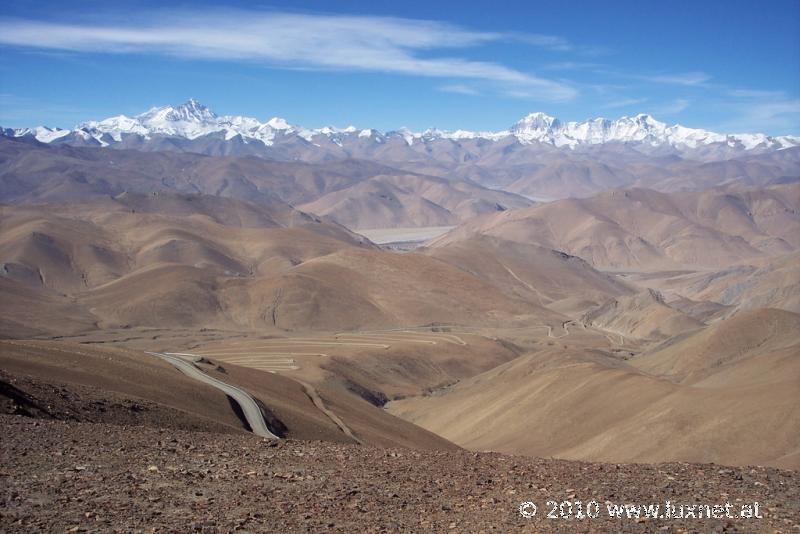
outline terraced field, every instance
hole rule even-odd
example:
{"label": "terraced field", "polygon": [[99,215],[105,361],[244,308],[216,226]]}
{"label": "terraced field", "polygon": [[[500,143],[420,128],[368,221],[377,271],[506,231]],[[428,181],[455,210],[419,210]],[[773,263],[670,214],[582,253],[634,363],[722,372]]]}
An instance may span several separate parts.
{"label": "terraced field", "polygon": [[338,333],[309,337],[273,338],[226,342],[205,345],[190,351],[191,354],[219,361],[270,372],[288,372],[298,370],[312,361],[318,363],[319,359],[334,356],[347,356],[364,351],[384,351],[399,345],[423,345],[427,346],[444,345],[468,346],[468,342],[458,335],[447,333],[430,332],[407,330],[389,330],[385,331],[373,331]]}

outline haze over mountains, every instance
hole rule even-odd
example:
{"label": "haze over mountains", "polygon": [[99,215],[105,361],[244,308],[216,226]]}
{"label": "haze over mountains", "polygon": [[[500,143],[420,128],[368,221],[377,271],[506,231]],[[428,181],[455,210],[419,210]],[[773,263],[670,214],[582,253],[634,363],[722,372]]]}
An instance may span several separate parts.
{"label": "haze over mountains", "polygon": [[328,127],[313,129],[292,125],[277,117],[264,122],[239,116],[220,117],[195,100],[180,105],[155,108],[135,117],[120,116],[84,123],[72,130],[43,128],[3,129],[4,136],[37,140],[44,143],[157,151],[190,152],[208,155],[249,155],[280,161],[326,162],[349,159],[369,160],[415,173],[466,180],[535,198],[555,198],[588,196],[612,187],[633,186],[648,187],[666,191],[699,189],[734,182],[758,185],[796,179],[800,150],[798,137],[754,134],[725,135],[676,125],[671,127],[643,114],[616,120],[596,119],[581,123],[565,123],[539,112],[530,114],[507,130],[498,132],[441,131],[433,129],[420,133],[400,130],[383,133],[373,129],[339,128]]}

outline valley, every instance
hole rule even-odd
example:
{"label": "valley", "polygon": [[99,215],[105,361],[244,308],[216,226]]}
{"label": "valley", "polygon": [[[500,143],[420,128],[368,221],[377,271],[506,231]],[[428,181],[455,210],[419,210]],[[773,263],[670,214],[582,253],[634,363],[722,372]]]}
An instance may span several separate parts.
{"label": "valley", "polygon": [[[192,454],[164,460],[163,443],[178,440],[237,471],[198,483],[209,492],[253,487],[286,496],[285,480],[319,489],[312,481],[337,461],[336,484],[366,484],[363,473],[416,458],[402,469],[416,483],[440,486],[444,470],[477,485],[471,462],[501,470],[505,487],[472,495],[505,507],[528,491],[506,463],[557,477],[543,488],[574,496],[576,485],[613,497],[611,486],[695,470],[715,481],[701,491],[720,492],[728,473],[790,482],[779,489],[770,481],[770,498],[786,499],[800,463],[800,150],[796,137],[722,136],[666,126],[647,116],[575,124],[534,113],[507,131],[486,134],[308,130],[274,119],[254,130],[241,131],[242,118],[220,117],[195,101],[149,111],[127,132],[119,119],[100,121],[70,131],[8,130],[0,138],[0,398],[7,427],[23,432],[4,445],[3,454],[37,457],[28,435],[49,431],[95,451],[117,434],[145,464],[146,475],[164,477],[163,498],[178,490],[172,474],[190,469]],[[392,495],[406,495],[395,468],[386,468]],[[269,484],[247,482],[266,471],[240,462],[269,462]],[[16,503],[0,521],[28,517],[29,505]],[[297,527],[295,513],[254,523]],[[300,468],[287,453],[325,464]],[[690,494],[693,487],[685,476],[675,494]],[[399,507],[400,524],[421,526]],[[159,436],[157,448],[131,435]],[[592,481],[577,481],[578,471],[592,471]],[[76,523],[47,517],[47,527]],[[60,476],[41,468],[44,481]],[[334,502],[355,502],[336,493]],[[438,518],[424,527],[445,527]],[[77,450],[65,455],[84,462]]]}

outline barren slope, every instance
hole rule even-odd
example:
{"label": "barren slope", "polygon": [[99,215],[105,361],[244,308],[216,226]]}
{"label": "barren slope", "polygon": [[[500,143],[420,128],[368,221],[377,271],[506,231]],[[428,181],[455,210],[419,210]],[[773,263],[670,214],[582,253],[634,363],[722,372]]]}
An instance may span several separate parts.
{"label": "barren slope", "polygon": [[653,274],[637,274],[626,277],[634,282],[657,288],[666,294],[675,295],[700,301],[716,302],[732,309],[754,309],[762,307],[778,308],[800,313],[800,253],[794,252],[789,254],[772,257],[760,258],[727,266],[716,270],[706,270],[685,272]]}
{"label": "barren slope", "polygon": [[[40,421],[0,415],[5,434],[0,446],[0,455],[6,461],[4,483],[11,495],[0,518],[0,529],[32,531],[97,530],[238,530],[279,532],[430,531],[574,531],[577,526],[599,532],[656,532],[664,526],[688,530],[722,528],[740,531],[787,530],[798,526],[798,472],[765,468],[722,468],[718,465],[670,464],[653,465],[596,464],[452,451],[413,451],[317,442],[268,443],[251,436],[185,432],[161,433],[155,429]],[[694,519],[642,520],[601,517],[590,521],[546,520],[545,500],[574,499],[586,502],[660,504],[666,499],[686,504],[731,502],[737,512],[744,503],[760,502],[763,519]],[[539,513],[533,520],[519,517],[518,506],[529,499],[539,503]],[[38,505],[43,498],[52,506]]]}
{"label": "barren slope", "polygon": [[[390,403],[389,410],[468,448],[587,460],[649,462],[671,460],[798,467],[800,456],[800,422],[797,391],[800,386],[800,345],[796,314],[767,310],[723,321],[686,339],[683,344],[625,363],[596,350],[543,350],[526,355],[459,384],[435,396],[414,398]],[[698,363],[706,367],[702,380],[689,385],[669,380],[677,372],[696,368]],[[746,345],[727,335],[729,330],[756,341]],[[757,340],[771,339],[773,344],[759,345]]]}
{"label": "barren slope", "polygon": [[665,194],[643,189],[615,190],[587,199],[569,199],[478,218],[457,228],[436,240],[436,244],[459,241],[476,234],[489,235],[523,243],[536,244],[582,257],[596,267],[636,269],[671,269],[682,266],[718,268],[743,260],[790,252],[797,247],[795,235],[800,234],[800,209],[796,191],[800,185],[770,187],[763,191],[719,191]]}
{"label": "barren slope", "polygon": [[397,254],[371,250],[351,248],[305,262],[276,277],[264,278],[251,283],[245,280],[230,280],[224,291],[226,302],[237,303],[249,311],[239,322],[255,325],[265,320],[282,329],[342,330],[423,325],[436,322],[487,325],[527,320],[560,317],[531,301],[507,297],[485,282],[442,261],[417,253]]}
{"label": "barren slope", "polygon": [[565,310],[578,310],[597,306],[611,298],[632,293],[632,289],[616,279],[597,271],[582,259],[536,245],[504,240],[498,237],[481,235],[454,242],[434,243],[429,247],[418,251],[444,261],[489,282],[510,297],[531,300],[552,309]]}
{"label": "barren slope", "polygon": [[146,193],[157,192],[196,193],[242,200],[269,207],[285,202],[295,205],[305,205],[309,211],[322,215],[328,214],[352,228],[366,228],[454,224],[476,214],[531,205],[530,201],[511,193],[491,190],[461,178],[447,179],[399,170],[374,162],[352,159],[343,154],[336,161],[326,160],[314,165],[297,161],[275,161],[252,156],[204,155],[175,151],[176,147],[164,146],[153,152],[142,153],[137,150],[77,147],[24,142],[0,136],[0,203],[77,201],[118,195],[125,192]]}
{"label": "barren slope", "polygon": [[[218,390],[189,378],[162,360],[138,351],[116,348],[81,345],[63,342],[25,341],[1,341],[0,346],[0,369],[13,388],[4,387],[0,396],[39,417],[73,420],[100,421],[113,424],[167,425],[171,428],[235,432],[244,432],[245,424],[225,395]],[[283,376],[226,364],[224,368],[199,364],[204,371],[221,380],[244,388],[263,404],[268,423],[276,434],[289,438],[352,442],[332,421],[313,404],[301,384]],[[390,415],[354,395],[333,394],[336,412],[345,420],[353,422],[357,437],[363,443],[377,445],[398,445],[407,447],[454,449],[453,445],[435,435]],[[131,408],[139,416],[120,415],[115,403],[142,404],[142,408]],[[28,402],[20,401],[28,394]]]}
{"label": "barren slope", "polygon": [[349,228],[357,229],[374,228],[443,226],[456,224],[480,214],[530,206],[531,202],[521,197],[504,192],[487,189],[470,182],[410,174],[402,175],[378,175],[348,188],[330,193],[310,203],[297,206],[301,209],[321,216],[326,215]]}
{"label": "barren slope", "polygon": [[666,304],[662,295],[651,289],[633,295],[620,297],[609,301],[585,314],[582,319],[583,323],[626,336],[646,340],[656,340],[663,339],[677,335],[687,331],[696,330],[705,326],[702,322]]}
{"label": "barren slope", "polygon": [[[103,328],[138,326],[341,330],[366,327],[414,326],[431,323],[490,324],[560,317],[540,306],[530,294],[501,293],[491,283],[447,263],[421,254],[396,254],[375,249],[371,243],[338,225],[320,221],[279,203],[273,208],[208,196],[160,194],[154,196],[128,193],[116,197],[80,203],[3,207],[0,243],[2,274],[11,293],[33,297],[40,294],[42,303],[66,296],[78,315]],[[74,331],[75,326],[57,323],[45,329],[52,332]],[[30,333],[40,328],[29,321]],[[19,309],[20,318],[28,312]]]}

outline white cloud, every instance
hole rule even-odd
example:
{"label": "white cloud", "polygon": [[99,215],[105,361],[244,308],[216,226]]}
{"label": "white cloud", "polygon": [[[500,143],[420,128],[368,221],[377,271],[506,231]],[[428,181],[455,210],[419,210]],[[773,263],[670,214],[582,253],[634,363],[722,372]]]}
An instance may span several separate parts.
{"label": "white cloud", "polygon": [[800,134],[800,99],[783,91],[775,90],[740,89],[730,89],[726,93],[729,98],[716,105],[731,115],[731,118],[721,124],[720,129],[741,132],[745,131],[754,132],[763,132],[774,135],[795,134]]}
{"label": "white cloud", "polygon": [[621,108],[643,103],[648,99],[645,98],[626,98],[628,99],[623,99],[609,102],[600,106],[601,108],[610,109]]}
{"label": "white cloud", "polygon": [[740,117],[737,122],[757,126],[761,129],[772,131],[781,130],[779,129],[797,131],[800,127],[800,99],[783,99],[760,102],[755,102],[740,107]]}
{"label": "white cloud", "polygon": [[4,127],[28,127],[32,125],[30,121],[42,124],[46,123],[53,126],[67,127],[79,121],[84,120],[91,110],[86,108],[80,107],[71,102],[58,101],[52,102],[44,102],[34,98],[6,93],[0,93],[0,124]]}
{"label": "white cloud", "polygon": [[744,89],[734,89],[727,92],[731,96],[741,98],[780,98],[785,97],[785,93],[782,91],[760,90]]}
{"label": "white cloud", "polygon": [[513,40],[557,51],[565,52],[574,50],[576,47],[567,40],[561,37],[557,36],[537,34],[513,33],[507,33],[504,35]]}
{"label": "white cloud", "polygon": [[657,117],[660,116],[671,115],[679,113],[687,109],[690,105],[690,101],[686,99],[676,99],[673,101],[662,105],[653,109],[651,113]]}
{"label": "white cloud", "polygon": [[571,46],[564,40],[553,36],[508,34],[473,31],[442,22],[380,17],[316,15],[257,11],[226,10],[200,14],[174,11],[151,14],[150,18],[115,24],[67,24],[14,19],[0,19],[0,44],[95,53],[153,53],[192,58],[266,62],[277,67],[358,70],[420,76],[471,79],[493,82],[508,89],[533,93],[541,100],[566,101],[578,96],[572,84],[544,78],[494,62],[472,60],[460,57],[432,57],[433,53],[443,50],[462,49],[497,41],[524,40],[530,44],[551,49]]}
{"label": "white cloud", "polygon": [[482,94],[474,88],[464,84],[451,84],[438,87],[438,91],[467,95],[476,96]]}
{"label": "white cloud", "polygon": [[586,62],[566,61],[558,62],[546,64],[541,68],[548,70],[587,71],[594,72],[604,68],[606,65],[599,63]]}
{"label": "white cloud", "polygon": [[711,78],[711,76],[702,72],[690,72],[686,73],[664,74],[644,77],[642,78],[655,83],[671,84],[690,86],[701,86],[707,83]]}

